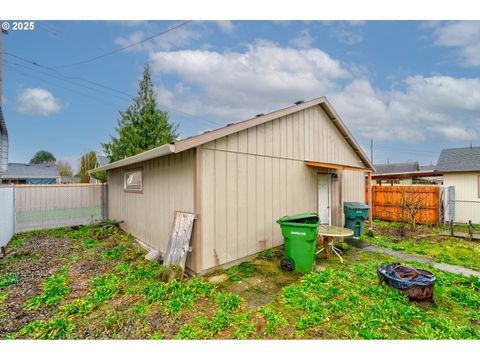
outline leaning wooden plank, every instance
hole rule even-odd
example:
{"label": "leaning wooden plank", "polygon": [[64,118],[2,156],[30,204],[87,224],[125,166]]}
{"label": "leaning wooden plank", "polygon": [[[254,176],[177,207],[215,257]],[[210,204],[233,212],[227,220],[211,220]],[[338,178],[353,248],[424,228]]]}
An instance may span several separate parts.
{"label": "leaning wooden plank", "polygon": [[164,265],[179,265],[184,271],[187,255],[190,248],[190,241],[193,227],[196,216],[195,214],[186,212],[175,211],[174,216],[174,220],[172,225],[171,232],[164,261]]}

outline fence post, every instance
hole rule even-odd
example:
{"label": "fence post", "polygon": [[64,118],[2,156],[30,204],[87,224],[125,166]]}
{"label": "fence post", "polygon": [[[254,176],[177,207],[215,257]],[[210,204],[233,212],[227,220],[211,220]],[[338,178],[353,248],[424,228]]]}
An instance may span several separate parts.
{"label": "fence post", "polygon": [[470,240],[470,242],[473,238],[473,228],[471,220],[469,220],[468,223],[468,233],[466,239],[466,240]]}
{"label": "fence post", "polygon": [[102,186],[101,195],[101,211],[102,221],[107,219],[108,217],[108,201],[107,184],[105,183],[100,186]]}
{"label": "fence post", "polygon": [[448,189],[448,204],[449,216],[449,220],[450,222],[454,222],[455,220],[455,187],[453,186],[449,186]]}
{"label": "fence post", "polygon": [[16,188],[15,184],[12,184],[12,189],[13,195],[12,193],[13,199],[13,231],[15,235],[17,231],[16,220]]}

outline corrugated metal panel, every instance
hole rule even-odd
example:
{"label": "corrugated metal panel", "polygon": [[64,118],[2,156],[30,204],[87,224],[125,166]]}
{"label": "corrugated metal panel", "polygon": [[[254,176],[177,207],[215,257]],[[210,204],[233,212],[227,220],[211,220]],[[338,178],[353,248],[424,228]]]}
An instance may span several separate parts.
{"label": "corrugated metal panel", "polygon": [[[365,166],[320,107],[313,107],[272,121],[211,142],[202,146],[202,230],[202,270],[204,271],[282,244],[283,240],[279,227],[275,220],[285,215],[308,211],[317,211],[318,191],[317,172],[333,172],[305,166],[304,160],[347,165],[354,167]],[[360,171],[341,171],[344,179],[332,182],[332,223],[339,225],[343,223],[342,201],[364,201],[365,191],[365,173]]]}
{"label": "corrugated metal panel", "polygon": [[[167,246],[170,231],[174,216],[174,211],[194,212],[194,189],[195,149],[178,154],[168,155],[125,167],[108,171],[108,192],[109,218],[124,221],[123,228],[130,233],[148,245],[165,253]],[[124,192],[123,185],[124,171],[137,168],[142,168],[143,186],[143,193],[134,193]],[[194,256],[188,256],[187,266],[192,269]]]}

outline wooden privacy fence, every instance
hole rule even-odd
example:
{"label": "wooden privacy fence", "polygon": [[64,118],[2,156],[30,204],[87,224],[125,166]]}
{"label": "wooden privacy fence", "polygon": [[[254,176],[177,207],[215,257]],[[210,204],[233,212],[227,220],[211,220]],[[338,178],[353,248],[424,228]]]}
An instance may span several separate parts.
{"label": "wooden privacy fence", "polygon": [[105,219],[107,217],[106,210],[106,184],[46,184],[44,185],[14,185],[15,229],[16,232],[85,224]]}
{"label": "wooden privacy fence", "polygon": [[[440,186],[425,186],[421,185],[413,186],[381,186],[377,185],[372,187],[373,219],[393,221],[411,221],[414,216],[416,223],[423,224],[438,224],[440,217]],[[366,195],[368,200],[368,192]]]}

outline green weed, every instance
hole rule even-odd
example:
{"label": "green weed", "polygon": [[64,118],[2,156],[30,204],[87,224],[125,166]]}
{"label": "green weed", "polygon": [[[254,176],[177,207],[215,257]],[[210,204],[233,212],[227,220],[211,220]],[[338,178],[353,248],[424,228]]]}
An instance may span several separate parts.
{"label": "green weed", "polygon": [[125,249],[125,246],[121,245],[117,245],[109,249],[103,253],[102,254],[101,256],[104,258],[111,259],[116,259],[121,257],[124,249]]}
{"label": "green weed", "polygon": [[108,274],[102,275],[91,280],[90,285],[93,288],[89,297],[89,301],[93,303],[99,303],[107,301],[119,294],[119,289],[121,281],[121,278],[116,275],[110,273]]}
{"label": "green weed", "polygon": [[11,274],[12,273],[8,273],[4,275],[0,274],[0,289],[2,289],[6,288],[19,282],[20,280],[20,276]]}
{"label": "green weed", "polygon": [[265,334],[270,335],[277,335],[278,331],[287,325],[287,321],[275,308],[270,305],[268,305],[262,308],[259,311],[266,321],[266,325],[263,330]]}
{"label": "green weed", "polygon": [[242,298],[236,295],[229,293],[218,293],[215,297],[215,302],[218,308],[225,311],[232,312],[239,309],[240,306],[243,300]]}
{"label": "green weed", "polygon": [[30,310],[37,309],[42,306],[51,306],[59,304],[65,297],[70,291],[70,289],[67,284],[69,280],[68,271],[67,267],[63,267],[57,273],[52,275],[44,281],[42,285],[43,291],[40,295],[32,298],[25,303],[25,309]]}

